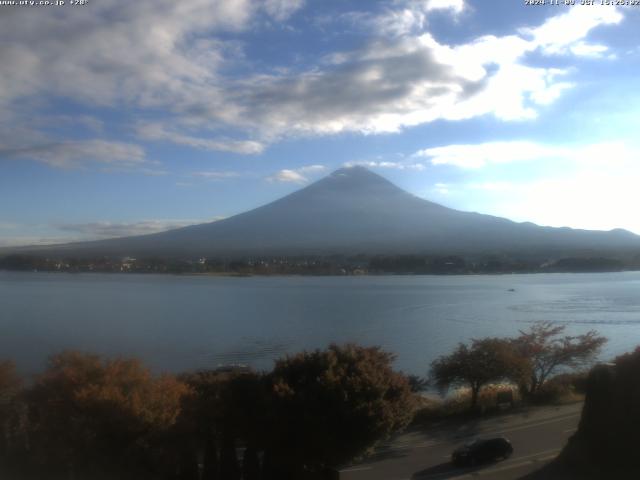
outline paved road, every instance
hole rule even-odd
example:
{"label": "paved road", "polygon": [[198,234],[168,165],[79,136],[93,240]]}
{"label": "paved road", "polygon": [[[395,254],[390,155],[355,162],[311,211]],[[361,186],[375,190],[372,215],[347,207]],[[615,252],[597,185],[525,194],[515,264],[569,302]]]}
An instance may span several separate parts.
{"label": "paved road", "polygon": [[[417,431],[405,433],[381,448],[368,460],[341,470],[340,480],[458,480],[478,478],[497,480],[507,480],[516,479],[539,468],[557,455],[576,428],[579,421],[582,403],[559,407],[533,408],[525,412],[515,413],[470,422],[453,426],[444,426],[423,432]],[[508,460],[489,464],[474,468],[456,468],[450,464],[450,455],[454,448],[475,437],[494,436],[503,435],[511,440],[515,452]]]}

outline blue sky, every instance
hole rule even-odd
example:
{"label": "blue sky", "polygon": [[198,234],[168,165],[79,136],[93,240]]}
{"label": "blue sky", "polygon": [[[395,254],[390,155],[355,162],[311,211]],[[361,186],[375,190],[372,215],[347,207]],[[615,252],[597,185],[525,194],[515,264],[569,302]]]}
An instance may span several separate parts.
{"label": "blue sky", "polygon": [[640,6],[561,4],[532,5],[510,0],[188,0],[89,1],[85,6],[0,6],[0,245],[47,243],[146,233],[226,217],[277,199],[343,166],[361,163],[415,194],[451,207],[547,225],[597,229],[625,228],[640,234],[638,139],[640,46]]}

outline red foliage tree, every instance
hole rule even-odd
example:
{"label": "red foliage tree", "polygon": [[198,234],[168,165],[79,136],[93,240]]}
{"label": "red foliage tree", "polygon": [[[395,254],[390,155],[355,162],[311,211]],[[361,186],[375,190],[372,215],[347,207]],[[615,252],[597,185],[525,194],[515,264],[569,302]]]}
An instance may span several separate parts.
{"label": "red foliage tree", "polygon": [[526,331],[521,331],[520,336],[513,340],[512,344],[519,354],[528,364],[528,378],[520,384],[524,394],[535,395],[549,377],[563,368],[575,368],[587,366],[596,356],[607,339],[599,335],[596,331],[592,330],[584,334],[575,336],[563,335],[566,327],[545,321],[535,323]]}
{"label": "red foliage tree", "polygon": [[431,376],[436,386],[443,390],[447,389],[453,386],[468,386],[471,391],[471,408],[474,409],[477,405],[478,396],[482,387],[492,382],[504,380],[511,380],[520,378],[524,373],[526,366],[513,348],[508,340],[496,338],[473,339],[470,346],[460,343],[455,351],[450,354],[439,357],[431,364]]}
{"label": "red foliage tree", "polygon": [[142,478],[153,462],[150,457],[162,438],[175,423],[181,409],[182,399],[191,392],[185,384],[168,375],[156,377],[136,359],[101,360],[100,356],[75,352],[65,352],[51,357],[48,369],[39,377],[28,393],[29,419],[33,449],[36,456],[35,460],[53,470],[99,474],[107,472],[125,472],[133,477]]}

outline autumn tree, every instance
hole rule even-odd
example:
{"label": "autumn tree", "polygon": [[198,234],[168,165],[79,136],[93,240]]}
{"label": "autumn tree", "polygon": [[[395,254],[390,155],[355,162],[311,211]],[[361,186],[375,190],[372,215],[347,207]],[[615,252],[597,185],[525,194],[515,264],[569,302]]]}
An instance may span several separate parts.
{"label": "autumn tree", "polygon": [[431,377],[435,385],[443,391],[451,387],[465,386],[470,388],[471,394],[471,408],[474,409],[477,405],[478,396],[482,387],[492,382],[519,378],[524,374],[526,366],[508,340],[496,338],[473,339],[470,346],[462,343],[450,354],[442,356],[433,361],[431,365]]}
{"label": "autumn tree", "polygon": [[190,393],[188,387],[171,376],[155,376],[137,360],[129,359],[103,360],[99,356],[75,352],[65,352],[51,357],[48,369],[38,378],[28,394],[30,428],[34,460],[47,468],[49,473],[74,476],[81,473],[98,477],[108,472],[119,473],[118,478],[142,478],[152,473],[157,463],[151,454],[161,445],[163,435],[174,425],[179,414],[183,398]]}
{"label": "autumn tree", "polygon": [[320,471],[324,468],[337,466],[363,453],[394,431],[404,427],[413,416],[413,398],[407,378],[391,368],[394,356],[378,347],[365,348],[351,344],[340,346],[333,344],[326,349],[304,352],[278,360],[269,378],[270,391],[271,439],[268,443],[264,462],[272,467],[271,476],[265,471],[267,478],[274,478],[273,468],[279,469],[278,478],[300,478],[302,471]]}
{"label": "autumn tree", "polygon": [[520,384],[522,392],[527,395],[535,395],[549,378],[563,368],[575,368],[584,367],[594,360],[607,339],[598,335],[597,331],[591,330],[584,334],[575,336],[563,335],[566,326],[546,321],[534,323],[527,331],[520,331],[520,335],[512,341],[512,345],[527,364],[528,374]]}

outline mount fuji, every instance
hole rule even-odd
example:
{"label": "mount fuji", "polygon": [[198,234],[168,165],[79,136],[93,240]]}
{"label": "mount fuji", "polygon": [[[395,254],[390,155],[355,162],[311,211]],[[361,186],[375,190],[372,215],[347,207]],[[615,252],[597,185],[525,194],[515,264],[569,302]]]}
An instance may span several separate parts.
{"label": "mount fuji", "polygon": [[384,178],[361,166],[340,169],[302,189],[264,206],[218,221],[147,235],[42,247],[24,248],[19,250],[59,255],[160,256],[182,257],[221,256],[368,254],[484,254],[507,253],[528,255],[553,253],[606,252],[640,248],[640,237],[625,230],[597,231],[544,227],[527,222],[521,223],[489,215],[454,210],[410,194]]}

